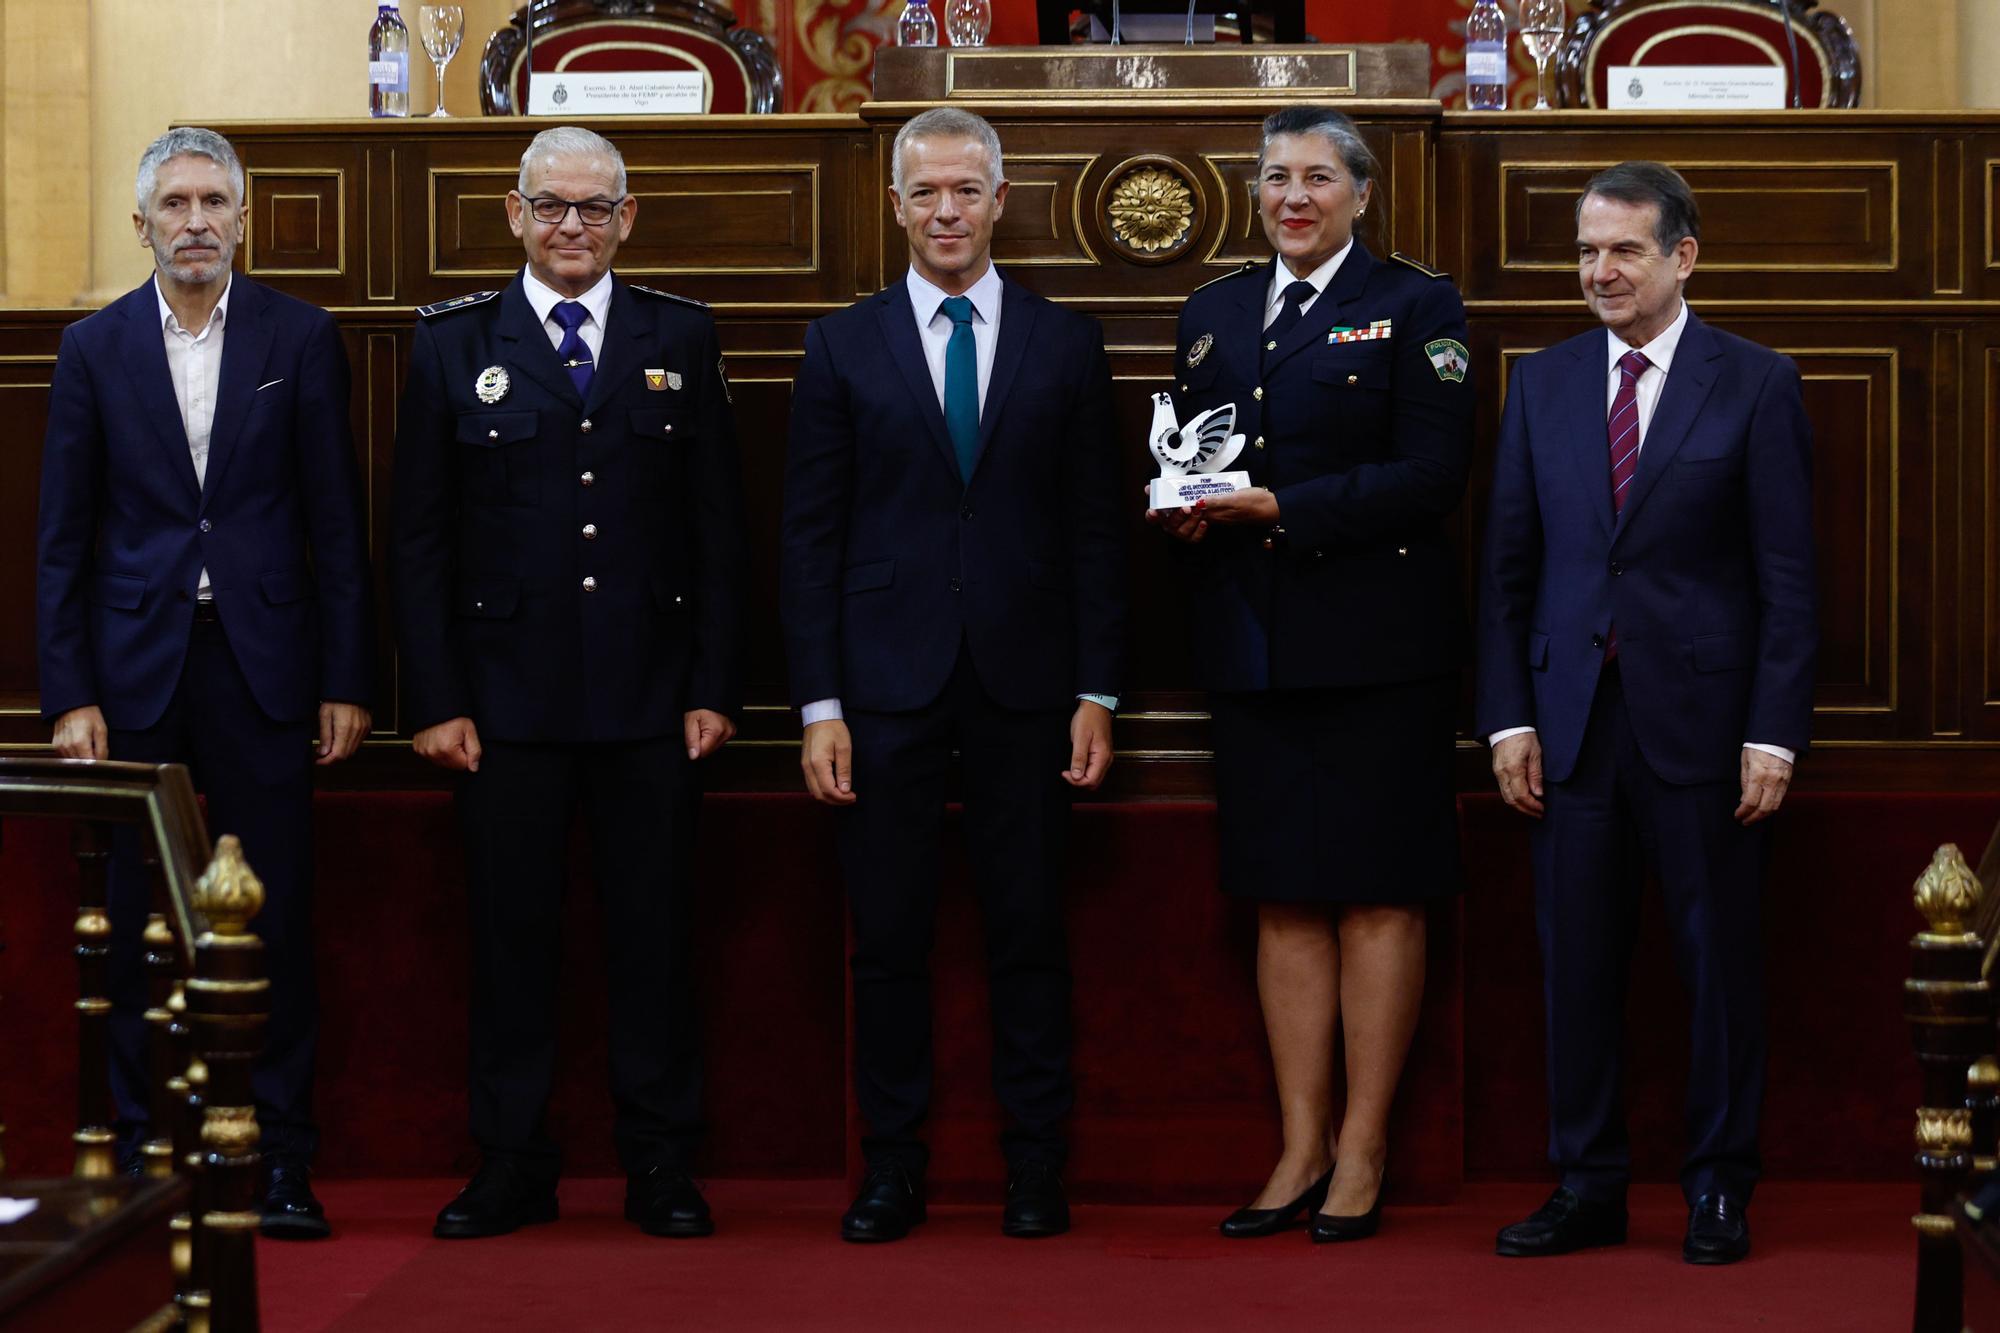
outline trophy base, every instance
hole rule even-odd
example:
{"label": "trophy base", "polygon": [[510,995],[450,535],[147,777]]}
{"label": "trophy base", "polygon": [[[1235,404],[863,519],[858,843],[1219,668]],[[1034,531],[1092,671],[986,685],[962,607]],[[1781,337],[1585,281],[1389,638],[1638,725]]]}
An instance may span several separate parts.
{"label": "trophy base", "polygon": [[1157,510],[1174,509],[1191,505],[1200,500],[1248,488],[1252,485],[1247,471],[1227,471],[1209,474],[1195,474],[1173,477],[1155,477],[1150,484],[1150,508]]}

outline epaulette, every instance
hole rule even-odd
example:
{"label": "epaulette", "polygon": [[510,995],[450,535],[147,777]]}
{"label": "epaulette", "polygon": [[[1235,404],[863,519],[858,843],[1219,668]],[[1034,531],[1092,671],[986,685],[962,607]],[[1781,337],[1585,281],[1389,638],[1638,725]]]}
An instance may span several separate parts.
{"label": "epaulette", "polygon": [[703,310],[711,309],[707,303],[697,299],[667,292],[638,284],[628,284],[630,290],[651,296],[672,301]]}
{"label": "epaulette", "polygon": [[1436,270],[1417,260],[1400,252],[1392,252],[1389,258],[1393,261],[1415,270],[1428,278],[1437,279],[1445,279],[1450,276],[1446,273]]}
{"label": "epaulette", "polygon": [[421,317],[428,318],[453,311],[484,303],[496,297],[500,294],[496,289],[469,294],[441,302],[419,307],[416,313]]}
{"label": "epaulette", "polygon": [[1230,272],[1211,279],[1197,286],[1193,291],[1198,292],[1208,286],[1260,269],[1262,265],[1256,261],[1246,261],[1242,266]]}

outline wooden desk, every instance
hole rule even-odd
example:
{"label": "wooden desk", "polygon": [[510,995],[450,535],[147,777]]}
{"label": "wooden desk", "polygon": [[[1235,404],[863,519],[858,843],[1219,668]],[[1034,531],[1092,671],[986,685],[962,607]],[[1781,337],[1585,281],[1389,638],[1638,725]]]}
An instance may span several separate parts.
{"label": "wooden desk", "polygon": [[110,1179],[0,1180],[0,1197],[37,1199],[41,1205],[26,1218],[0,1228],[0,1325],[15,1333],[73,1333],[167,1327],[159,1320],[173,1311],[170,1219],[187,1207],[191,1184],[184,1178],[151,1179],[120,1177]]}

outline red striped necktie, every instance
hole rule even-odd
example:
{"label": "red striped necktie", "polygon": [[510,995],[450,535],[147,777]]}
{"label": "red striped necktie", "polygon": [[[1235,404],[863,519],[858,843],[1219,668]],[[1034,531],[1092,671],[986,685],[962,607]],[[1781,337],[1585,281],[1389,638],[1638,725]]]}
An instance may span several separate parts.
{"label": "red striped necktie", "polygon": [[[1623,355],[1617,363],[1621,378],[1613,399],[1607,425],[1611,483],[1614,515],[1622,513],[1629,487],[1636,472],[1640,447],[1640,428],[1636,389],[1637,381],[1651,363],[1641,351],[1633,350]],[[1615,660],[1618,651],[1615,622],[1606,638],[1605,661]]]}
{"label": "red striped necktie", "polygon": [[1643,352],[1632,350],[1623,355],[1617,363],[1621,378],[1613,399],[1607,424],[1614,515],[1621,513],[1630,484],[1636,471],[1640,446],[1640,430],[1636,388],[1638,379],[1651,364]]}

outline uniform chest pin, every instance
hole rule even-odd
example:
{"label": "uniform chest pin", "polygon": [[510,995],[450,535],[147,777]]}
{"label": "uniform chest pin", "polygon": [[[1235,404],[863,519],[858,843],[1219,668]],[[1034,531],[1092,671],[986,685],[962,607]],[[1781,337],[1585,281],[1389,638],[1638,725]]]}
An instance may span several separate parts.
{"label": "uniform chest pin", "polygon": [[484,404],[496,404],[505,398],[511,386],[510,378],[504,368],[498,365],[493,365],[480,372],[475,381],[474,392],[479,401]]}

